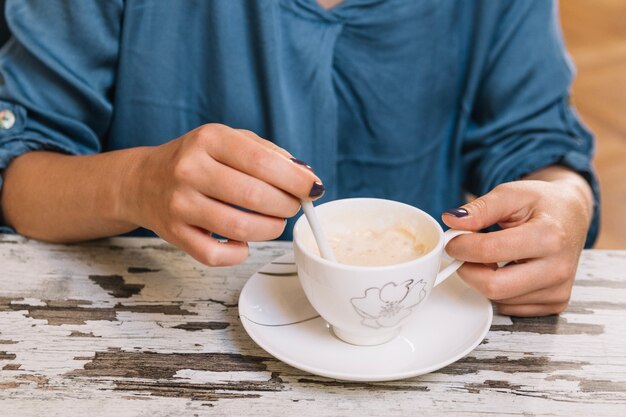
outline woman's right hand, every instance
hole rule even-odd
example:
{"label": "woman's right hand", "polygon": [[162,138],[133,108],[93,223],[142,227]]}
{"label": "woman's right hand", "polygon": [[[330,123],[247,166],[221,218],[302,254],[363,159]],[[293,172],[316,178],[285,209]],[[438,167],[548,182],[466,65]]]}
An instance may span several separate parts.
{"label": "woman's right hand", "polygon": [[[118,210],[119,218],[150,230],[184,250],[201,263],[212,266],[234,265],[246,259],[248,252],[247,241],[261,241],[274,239],[282,234],[288,217],[294,216],[300,208],[299,199],[317,199],[323,194],[324,189],[319,178],[307,167],[292,161],[289,153],[249,131],[233,129],[220,124],[208,124],[191,131],[181,137],[155,148],[144,148],[138,163],[128,168]],[[229,239],[225,243],[213,238],[210,233],[216,233]]]}

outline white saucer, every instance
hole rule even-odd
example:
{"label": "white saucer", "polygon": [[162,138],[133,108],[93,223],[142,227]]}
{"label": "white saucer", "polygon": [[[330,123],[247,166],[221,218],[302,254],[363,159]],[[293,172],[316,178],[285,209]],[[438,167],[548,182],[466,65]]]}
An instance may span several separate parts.
{"label": "white saucer", "polygon": [[239,314],[245,330],[256,343],[274,357],[294,367],[315,374],[336,379],[359,381],[385,381],[413,377],[434,371],[455,362],[469,353],[482,341],[490,327],[493,315],[491,303],[482,295],[469,287],[456,275],[450,278],[435,289],[414,320],[404,325],[399,336],[387,343],[376,346],[354,346],[339,340],[332,334],[326,322],[319,316],[308,302],[299,284],[292,253],[278,258],[262,268],[249,279],[242,290],[239,300]]}

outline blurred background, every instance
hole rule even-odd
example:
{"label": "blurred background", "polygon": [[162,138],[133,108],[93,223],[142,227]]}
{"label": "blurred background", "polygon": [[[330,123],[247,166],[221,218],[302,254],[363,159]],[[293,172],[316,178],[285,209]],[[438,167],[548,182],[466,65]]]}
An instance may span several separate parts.
{"label": "blurred background", "polygon": [[[578,69],[578,75],[573,88],[573,102],[585,123],[595,133],[597,140],[595,163],[600,180],[602,196],[602,221],[600,235],[595,247],[602,249],[626,249],[626,0],[562,0],[559,6],[566,44]],[[8,32],[0,14],[0,46],[8,37]],[[4,10],[4,0],[0,0],[0,10]]]}
{"label": "blurred background", "polygon": [[573,102],[585,123],[595,134],[597,141],[595,164],[600,179],[602,198],[602,217],[601,232],[595,248],[604,249],[626,249],[626,0],[560,0],[561,19],[567,47],[577,66],[578,75],[573,88]]}

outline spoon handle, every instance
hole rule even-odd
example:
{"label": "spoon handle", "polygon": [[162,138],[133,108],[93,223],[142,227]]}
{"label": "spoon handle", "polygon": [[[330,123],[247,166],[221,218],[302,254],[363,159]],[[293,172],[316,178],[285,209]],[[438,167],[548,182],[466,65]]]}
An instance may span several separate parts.
{"label": "spoon handle", "polygon": [[301,200],[301,205],[308,222],[310,226],[322,257],[327,260],[333,262],[337,262],[331,248],[326,239],[318,219],[312,202],[305,200]]}

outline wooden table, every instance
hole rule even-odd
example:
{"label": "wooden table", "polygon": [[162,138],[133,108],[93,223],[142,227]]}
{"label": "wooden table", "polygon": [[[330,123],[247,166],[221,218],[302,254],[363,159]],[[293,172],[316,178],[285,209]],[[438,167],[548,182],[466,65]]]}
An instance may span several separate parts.
{"label": "wooden table", "polygon": [[258,268],[291,249],[288,243],[252,244],[250,259],[243,265],[230,268],[209,268],[201,265],[173,247],[157,239],[117,238],[79,245],[51,245],[0,234],[0,416],[45,415],[140,415],[144,416],[193,415],[273,416],[372,415],[440,416],[474,415],[626,416],[626,251],[584,251],[570,308],[559,317],[522,319],[497,316],[484,342],[467,357],[435,373],[407,380],[372,384],[336,381],[302,372],[270,357],[247,336],[237,316],[237,297],[247,278]]}

